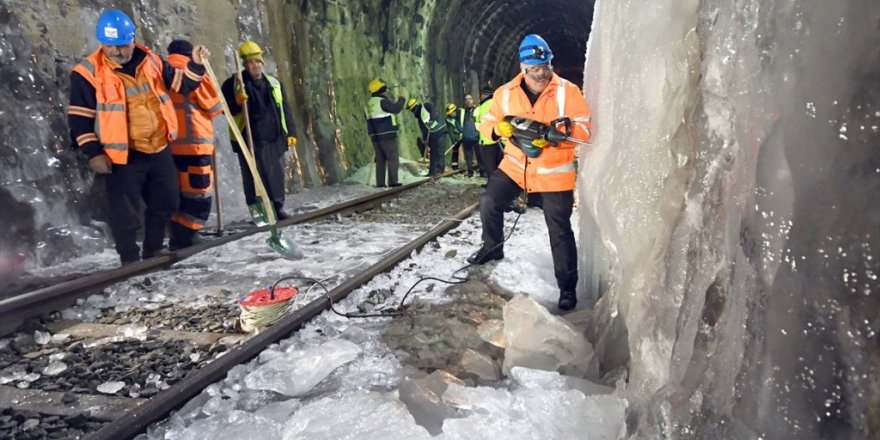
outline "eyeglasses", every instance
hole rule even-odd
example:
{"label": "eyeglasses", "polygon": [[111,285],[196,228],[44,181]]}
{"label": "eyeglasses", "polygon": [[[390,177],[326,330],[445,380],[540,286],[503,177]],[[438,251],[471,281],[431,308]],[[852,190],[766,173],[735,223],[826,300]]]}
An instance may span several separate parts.
{"label": "eyeglasses", "polygon": [[553,68],[552,64],[542,64],[544,65],[539,65],[527,67],[524,70],[524,74],[528,75],[533,74],[543,74],[547,73],[552,72]]}

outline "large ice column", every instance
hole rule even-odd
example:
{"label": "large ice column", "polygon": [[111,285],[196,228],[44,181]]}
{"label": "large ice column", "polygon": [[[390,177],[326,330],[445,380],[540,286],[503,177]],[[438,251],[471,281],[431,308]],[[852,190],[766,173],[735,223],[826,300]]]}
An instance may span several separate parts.
{"label": "large ice column", "polygon": [[594,113],[594,151],[581,155],[579,189],[581,200],[581,273],[601,277],[608,288],[596,307],[597,354],[604,371],[628,366],[628,395],[637,415],[636,431],[645,436],[747,437],[798,438],[863,437],[880,432],[877,327],[880,206],[876,200],[880,183],[880,96],[879,5],[871,0],[836,2],[681,0],[677,1],[597,3],[587,61],[585,92]]}

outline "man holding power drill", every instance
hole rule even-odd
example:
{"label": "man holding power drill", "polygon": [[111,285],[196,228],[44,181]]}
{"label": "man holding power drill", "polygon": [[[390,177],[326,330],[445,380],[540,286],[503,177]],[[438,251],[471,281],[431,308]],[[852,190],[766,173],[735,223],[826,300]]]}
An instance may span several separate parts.
{"label": "man holding power drill", "polygon": [[[541,194],[545,219],[548,229],[556,277],[560,292],[558,307],[562,310],[571,310],[576,306],[577,252],[570,220],[573,208],[576,167],[575,142],[565,141],[551,143],[545,139],[537,139],[521,149],[512,142],[506,142],[504,159],[490,178],[487,188],[480,199],[483,244],[479,250],[467,259],[469,263],[478,265],[503,258],[503,211],[521,191]],[[551,64],[553,55],[546,41],[538,35],[530,34],[525,37],[519,47],[520,73],[513,80],[495,90],[490,111],[482,116],[479,127],[481,134],[492,139],[514,138],[516,129],[510,117],[522,117],[545,124],[567,116],[571,121],[571,132],[563,136],[554,131],[555,137],[564,139],[568,136],[585,141],[591,137],[590,111],[579,88],[554,73]],[[530,150],[528,156],[522,149]]]}

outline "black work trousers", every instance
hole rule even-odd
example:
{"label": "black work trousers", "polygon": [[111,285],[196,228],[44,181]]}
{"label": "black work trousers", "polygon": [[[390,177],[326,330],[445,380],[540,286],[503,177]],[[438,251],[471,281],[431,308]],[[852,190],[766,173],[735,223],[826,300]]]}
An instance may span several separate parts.
{"label": "black work trousers", "polygon": [[[556,192],[540,192],[545,220],[548,230],[556,280],[560,290],[575,290],[578,278],[577,269],[577,250],[570,219],[573,208],[573,190]],[[505,209],[522,190],[507,174],[497,169],[490,177],[487,188],[480,197],[480,210],[483,246],[487,248],[503,248],[504,233],[503,226],[503,217]]]}
{"label": "black work trousers", "polygon": [[[276,212],[283,210],[285,195],[285,179],[283,162],[284,154],[287,150],[286,139],[282,137],[273,142],[263,143],[257,143],[254,153],[257,170],[261,177],[269,199],[272,201]],[[238,156],[246,201],[247,205],[253,205],[259,200],[256,194],[253,177],[245,159],[240,150],[236,149]]]}
{"label": "black work trousers", "polygon": [[429,176],[434,176],[442,174],[445,170],[445,151],[447,143],[446,140],[447,139],[446,135],[439,135],[432,133],[429,137],[428,142],[430,159],[429,166]]}
{"label": "black work trousers", "polygon": [[483,145],[479,145],[480,153],[482,157],[482,161],[481,165],[486,174],[486,177],[491,178],[503,158],[504,154],[500,143],[494,143],[496,144]]}
{"label": "black work trousers", "polygon": [[459,150],[463,150],[466,165],[467,175],[472,177],[474,170],[474,163],[475,148],[478,148],[478,141],[473,141],[461,140],[459,147],[454,149],[452,153],[452,158],[453,168],[459,169],[454,165],[460,162],[460,156]]}
{"label": "black work trousers", "polygon": [[372,139],[374,149],[376,169],[376,183],[377,187],[384,187],[386,184],[386,167],[387,169],[387,182],[389,186],[395,186],[399,184],[398,176],[399,162],[399,154],[397,137],[386,139]]}
{"label": "black work trousers", "polygon": [[[179,189],[177,172],[170,149],[166,147],[158,153],[148,154],[129,149],[127,165],[112,165],[112,174],[104,175],[108,200],[108,219],[115,242],[115,247],[123,263],[138,261],[141,257],[148,258],[164,247],[164,242],[166,227],[171,216],[177,211],[179,202]],[[137,234],[140,227],[144,228],[143,253],[137,244]],[[142,205],[147,207],[141,212]]]}

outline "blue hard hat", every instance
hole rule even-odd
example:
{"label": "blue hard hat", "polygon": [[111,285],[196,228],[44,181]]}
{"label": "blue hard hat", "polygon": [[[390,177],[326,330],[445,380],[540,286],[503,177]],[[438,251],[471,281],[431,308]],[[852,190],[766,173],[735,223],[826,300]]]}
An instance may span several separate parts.
{"label": "blue hard hat", "polygon": [[104,11],[98,19],[96,27],[96,37],[100,43],[114,46],[127,45],[134,42],[136,27],[130,18],[123,12],[117,9],[110,8]]}
{"label": "blue hard hat", "polygon": [[548,64],[552,61],[553,55],[548,44],[543,38],[536,34],[528,34],[522,41],[519,47],[519,59],[521,63],[528,65],[539,65]]}

